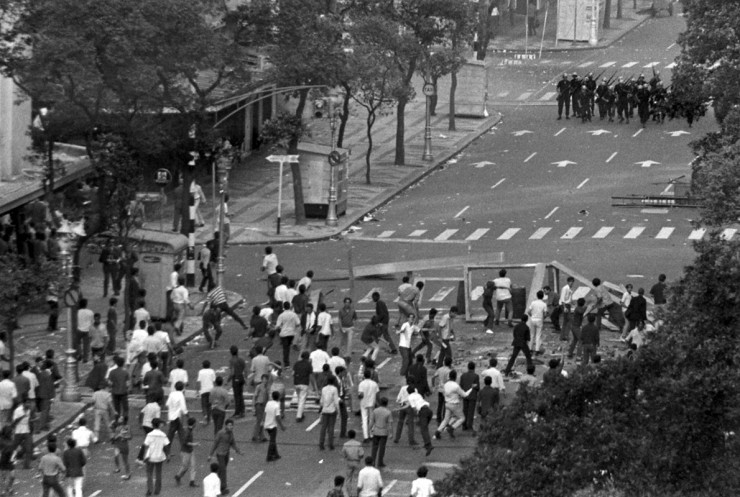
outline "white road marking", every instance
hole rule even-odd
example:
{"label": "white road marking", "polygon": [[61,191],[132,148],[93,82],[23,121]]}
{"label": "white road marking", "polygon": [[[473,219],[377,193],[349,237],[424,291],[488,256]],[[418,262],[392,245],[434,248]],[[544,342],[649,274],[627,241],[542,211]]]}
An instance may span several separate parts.
{"label": "white road marking", "polygon": [[588,182],[590,178],[585,178],[576,188],[576,189],[580,189]]}
{"label": "white road marking", "polygon": [[633,62],[629,62],[623,65],[622,64],[622,68],[629,68],[635,66],[638,62],[631,61]]}
{"label": "white road marking", "polygon": [[702,228],[698,229],[696,229],[692,231],[688,238],[690,240],[699,240],[703,238],[706,232],[706,229]]}
{"label": "white road marking", "polygon": [[652,62],[642,67],[645,68],[651,68],[659,64],[659,62]]}
{"label": "white road marking", "polygon": [[616,64],[616,61],[609,61],[599,66],[599,68],[607,68],[612,66]]}
{"label": "white road marking", "polygon": [[636,274],[629,274],[625,276],[629,278],[644,278],[644,275]]}
{"label": "white road marking", "polygon": [[497,98],[501,98],[506,97],[510,92],[508,91],[504,91],[506,92],[502,92],[497,95]]}
{"label": "white road marking", "polygon": [[547,219],[553,215],[559,208],[560,207],[555,207],[543,218],[546,219]]}
{"label": "white road marking", "polygon": [[593,61],[589,61],[581,64],[576,67],[580,68],[584,68],[594,64],[594,62]]}
{"label": "white road marking", "polygon": [[561,168],[565,167],[570,164],[572,164],[576,165],[578,163],[571,161],[567,160],[563,160],[561,161],[550,163],[553,165],[557,165],[557,167]]}
{"label": "white road marking", "polygon": [[547,92],[538,100],[543,101],[547,101],[552,99],[556,94],[556,92]]}
{"label": "white road marking", "polygon": [[233,497],[238,497],[253,483],[260,477],[261,477],[264,472],[265,471],[258,471],[256,474],[241,487],[237,490],[237,492],[233,494]]}
{"label": "white road marking", "polygon": [[582,231],[583,227],[572,227],[560,238],[565,239],[572,239],[576,236]]}
{"label": "white road marking", "polygon": [[592,238],[598,239],[602,239],[605,238],[613,231],[614,227],[601,227],[593,236]]}
{"label": "white road marking", "polygon": [[389,357],[388,357],[377,366],[376,369],[382,369],[389,361],[390,363],[391,358]]}
{"label": "white road marking", "polygon": [[645,227],[634,227],[629,230],[629,232],[623,237],[626,239],[635,239],[639,237],[641,233],[645,230]]}
{"label": "white road marking", "polygon": [[658,239],[667,239],[671,236],[675,229],[674,227],[662,227],[658,233],[655,238]]}
{"label": "white road marking", "polygon": [[321,418],[319,418],[317,419],[307,427],[305,431],[308,432],[309,432],[317,426],[318,426],[321,420]]}
{"label": "white road marking", "polygon": [[95,497],[102,493],[102,490],[97,490],[92,493],[89,497]]}
{"label": "white road marking", "polygon": [[470,206],[466,206],[454,216],[454,218],[458,218],[460,216],[466,211],[468,210]]}
{"label": "white road marking", "polygon": [[666,214],[670,211],[668,209],[658,208],[648,208],[644,209],[641,209],[640,212],[644,214]]}
{"label": "white road marking", "polygon": [[561,128],[558,132],[556,132],[553,136],[557,137],[558,136],[566,130],[567,128],[563,127],[565,128]]}
{"label": "white road marking", "polygon": [[435,241],[442,241],[447,240],[458,231],[460,230],[457,229],[449,229],[445,230],[439,235],[435,238]]}
{"label": "white road marking", "polygon": [[608,159],[607,158],[606,163],[609,163],[618,153],[619,152],[614,152],[614,153],[610,155]]}
{"label": "white road marking", "polygon": [[520,229],[518,228],[509,228],[503,233],[498,238],[498,240],[508,240],[512,238],[516,233],[520,231]]}
{"label": "white road marking", "polygon": [[723,231],[723,232],[721,236],[722,239],[727,240],[731,240],[738,230],[733,228],[728,228]]}
{"label": "white road marking", "polygon": [[427,232],[427,230],[415,230],[408,235],[411,237],[419,237],[423,235],[423,234]]}
{"label": "white road marking", "polygon": [[488,228],[479,228],[481,229],[476,229],[473,233],[466,238],[466,240],[471,241],[479,240],[481,238],[491,230]]}
{"label": "white road marking", "polygon": [[654,165],[660,165],[661,163],[655,161],[649,160],[644,161],[636,162],[635,165],[642,165],[640,166],[644,168],[648,168]]}
{"label": "white road marking", "polygon": [[673,43],[666,48],[666,51],[668,51],[677,44],[675,42]]}
{"label": "white road marking", "polygon": [[500,180],[495,184],[490,188],[493,189],[494,189],[505,181],[505,178],[503,178]]}
{"label": "white road marking", "polygon": [[661,193],[660,195],[665,196],[671,196],[675,194],[674,189],[675,183],[671,183],[666,186],[666,187]]}
{"label": "white road marking", "polygon": [[386,495],[395,485],[398,481],[399,480],[392,480],[382,491],[381,495]]}
{"label": "white road marking", "polygon": [[634,138],[638,136],[643,130],[643,128],[641,128],[636,131],[638,132],[635,132],[632,136],[632,138]]}
{"label": "white road marking", "polygon": [[665,69],[672,69],[678,65],[674,62],[672,62],[672,63],[666,66]]}
{"label": "white road marking", "polygon": [[532,94],[532,92],[524,92],[516,98],[516,100],[521,101],[528,99]]}
{"label": "white road marking", "polygon": [[537,152],[534,152],[528,156],[523,162],[525,163],[527,162],[535,156],[537,155]]}
{"label": "white road marking", "polygon": [[543,238],[551,229],[550,227],[541,227],[543,228],[539,228],[528,238],[531,240],[538,240]]}
{"label": "white road marking", "polygon": [[381,288],[377,287],[373,288],[360,300],[357,302],[363,304],[372,302],[372,294],[375,292],[380,292]]}
{"label": "white road marking", "polygon": [[444,300],[456,287],[443,287],[437,291],[432,297],[427,300],[430,302],[440,302]]}
{"label": "white road marking", "polygon": [[380,235],[379,233],[378,238],[388,238],[392,236],[395,232],[394,230],[390,230],[388,231],[383,231]]}

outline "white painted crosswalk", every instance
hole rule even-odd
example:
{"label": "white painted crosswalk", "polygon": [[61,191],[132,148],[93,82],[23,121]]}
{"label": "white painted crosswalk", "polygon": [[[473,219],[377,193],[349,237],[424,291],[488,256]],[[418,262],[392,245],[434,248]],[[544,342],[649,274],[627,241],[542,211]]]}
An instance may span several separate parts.
{"label": "white painted crosswalk", "polygon": [[613,231],[614,227],[601,227],[593,236],[593,238],[598,239],[603,239],[605,238]]}
{"label": "white painted crosswalk", "polygon": [[545,236],[552,229],[549,227],[544,227],[537,229],[529,238],[529,239],[534,240],[538,240],[544,238]]}
{"label": "white painted crosswalk", "polygon": [[629,230],[629,232],[623,237],[626,239],[635,239],[639,237],[645,229],[645,227],[634,227]]}
{"label": "white painted crosswalk", "polygon": [[510,239],[520,231],[520,228],[509,228],[501,235],[496,239],[501,240],[508,240]]}
{"label": "white painted crosswalk", "polygon": [[477,229],[470,235],[465,239],[468,241],[473,241],[481,239],[481,238],[487,234],[490,230],[489,228],[480,228],[482,229]]}
{"label": "white painted crosswalk", "polygon": [[576,237],[583,229],[582,227],[571,227],[560,237],[563,239],[572,239]]}
{"label": "white painted crosswalk", "polygon": [[671,236],[675,229],[674,227],[663,227],[658,233],[655,238],[658,239],[667,239]]}
{"label": "white painted crosswalk", "polygon": [[458,231],[460,230],[457,229],[447,229],[435,238],[436,241],[443,241],[447,240],[451,237]]}

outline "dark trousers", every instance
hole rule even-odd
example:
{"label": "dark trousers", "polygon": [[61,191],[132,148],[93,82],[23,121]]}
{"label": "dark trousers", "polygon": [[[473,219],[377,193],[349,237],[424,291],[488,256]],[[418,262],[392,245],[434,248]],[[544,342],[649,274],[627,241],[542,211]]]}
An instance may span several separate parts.
{"label": "dark trousers", "polygon": [[572,103],[573,115],[576,116],[580,116],[581,109],[580,108],[580,95],[578,94],[572,94],[570,98],[572,99]]}
{"label": "dark trousers", "polygon": [[558,117],[561,117],[563,112],[563,107],[565,107],[565,112],[566,118],[569,117],[570,111],[570,98],[571,97],[568,96],[561,98],[560,97],[557,99],[558,105]]}
{"label": "dark trousers", "polygon": [[211,414],[213,419],[214,427],[214,434],[217,434],[223,427],[226,415],[225,411],[218,409],[212,409]]}
{"label": "dark trousers", "polygon": [[206,421],[210,421],[211,417],[211,409],[210,396],[210,392],[206,392],[201,394],[201,405],[203,416]]}
{"label": "dark trousers", "polygon": [[246,330],[247,326],[239,315],[235,313],[235,311],[225,302],[217,305],[216,307],[226,314],[230,316],[244,328],[245,328]]}
{"label": "dark trousers", "polygon": [[387,440],[389,436],[373,436],[372,441],[372,453],[371,453],[374,463],[376,467],[380,467],[384,466],[384,459]]}
{"label": "dark trousers", "polygon": [[[217,342],[223,333],[223,330],[220,323],[220,318],[212,321],[208,320],[204,315],[203,324],[203,332],[206,339],[210,346],[216,344],[213,342]],[[215,332],[215,336],[211,338],[210,329],[211,326],[213,326]]]}
{"label": "dark trousers", "polygon": [[243,392],[244,385],[244,381],[240,380],[235,380],[232,385],[234,398],[235,411],[234,415],[245,415],[245,408]]}
{"label": "dark trousers", "polygon": [[418,417],[419,430],[420,430],[422,439],[424,443],[424,447],[428,449],[432,446],[431,439],[429,431],[429,425],[433,416],[431,409],[425,405],[419,410]]}
{"label": "dark trousers", "polygon": [[115,413],[116,411],[117,416],[123,416],[128,417],[129,412],[128,399],[127,394],[113,394],[112,397]]}
{"label": "dark trousers", "polygon": [[618,101],[616,105],[617,113],[618,118],[619,116],[620,123],[625,117],[628,123],[629,121],[629,115],[627,106],[627,102],[620,102]]}
{"label": "dark trousers", "polygon": [[75,334],[75,344],[74,344],[77,355],[84,362],[88,362],[90,354],[90,332],[81,332],[78,330]]}
{"label": "dark trousers", "polygon": [[42,497],[48,497],[52,488],[59,497],[67,497],[60,483],[57,475],[50,476],[44,475],[42,481]]}
{"label": "dark trousers", "polygon": [[505,374],[509,374],[511,371],[518,356],[520,352],[523,352],[527,361],[528,368],[532,363],[531,352],[527,344],[521,346],[514,346],[512,354],[508,364],[505,370]]}
{"label": "dark trousers", "polygon": [[445,409],[445,400],[443,392],[438,392],[437,402],[436,419],[438,424],[441,423],[444,417]]}
{"label": "dark trousers", "polygon": [[397,349],[396,345],[392,337],[389,332],[388,325],[384,324],[379,326],[381,332],[380,336],[388,342],[391,353],[396,353]]}
{"label": "dark trousers", "polygon": [[108,336],[107,351],[109,354],[113,354],[115,352],[116,348],[116,340],[117,330],[115,329],[111,329],[113,330],[108,330]]}
{"label": "dark trousers", "polygon": [[584,367],[588,365],[589,363],[593,361],[593,358],[596,354],[597,347],[593,344],[582,344],[582,357],[581,366]]}
{"label": "dark trousers", "polygon": [[291,347],[294,337],[292,336],[288,336],[284,337],[280,337],[280,341],[282,346],[283,356],[283,366],[286,367],[290,366],[290,355]]}
{"label": "dark trousers", "polygon": [[321,426],[319,444],[320,449],[324,448],[325,439],[328,432],[328,444],[330,449],[334,449],[334,432],[337,415],[336,411],[335,413],[321,413]]}
{"label": "dark trousers", "polygon": [[13,446],[14,450],[20,447],[22,451],[23,463],[23,469],[30,469],[31,465],[31,460],[33,453],[32,435],[29,433],[24,434],[15,434],[14,439]]}
{"label": "dark trousers", "polygon": [[471,395],[468,397],[463,399],[463,412],[465,416],[465,420],[463,424],[463,430],[474,430],[474,424],[475,408],[478,400]]}
{"label": "dark trousers", "polygon": [[116,295],[120,292],[120,278],[118,278],[118,273],[119,271],[118,264],[103,264],[104,281],[103,286],[103,297],[107,297],[108,293],[109,282],[110,283],[113,291]]}
{"label": "dark trousers", "polygon": [[422,348],[426,347],[425,358],[427,362],[431,362],[431,356],[433,349],[433,344],[431,340],[427,337],[422,336],[421,341],[411,352],[412,359]]}
{"label": "dark trousers", "polygon": [[408,371],[408,369],[411,363],[411,349],[407,347],[400,347],[398,348],[401,358],[402,362],[400,372],[401,377],[405,377]]}
{"label": "dark trousers", "polygon": [[147,493],[150,494],[153,492],[157,496],[161,490],[162,468],[162,462],[147,462],[146,466],[147,480]]}
{"label": "dark trousers", "polygon": [[415,445],[414,428],[415,412],[413,408],[408,406],[399,411],[398,421],[394,440],[395,444],[399,442],[402,435],[404,424],[408,424],[408,439],[410,445]]}
{"label": "dark trousers", "polygon": [[279,454],[278,454],[276,438],[277,436],[277,426],[272,428],[266,429],[269,437],[267,456],[266,460],[269,462],[280,458]]}
{"label": "dark trousers", "polygon": [[39,419],[38,425],[40,431],[45,431],[49,429],[50,414],[51,400],[53,399],[47,398],[37,398],[38,403]]}
{"label": "dark trousers", "polygon": [[[145,454],[145,447],[142,442],[142,444],[137,455],[137,460],[142,461],[143,461]],[[153,427],[142,427],[143,430],[145,435],[153,431]]]}
{"label": "dark trousers", "polygon": [[201,265],[200,269],[202,274],[202,278],[201,282],[199,286],[199,291],[203,291],[204,288],[207,288],[208,292],[212,290],[214,286],[212,270],[210,263],[208,266],[203,266]]}
{"label": "dark trousers", "polygon": [[558,305],[553,308],[550,318],[552,324],[556,331],[560,331],[561,328],[560,323],[560,317],[562,313],[562,307]]}
{"label": "dark trousers", "polygon": [[450,340],[441,340],[444,346],[440,348],[439,357],[437,363],[438,367],[439,366],[443,365],[446,357],[452,358],[452,351],[451,344]]}
{"label": "dark trousers", "polygon": [[221,492],[223,495],[228,488],[227,481],[227,467],[229,460],[229,455],[217,455],[216,456],[218,464],[218,471],[217,473],[219,477],[221,486]]}
{"label": "dark trousers", "polygon": [[54,301],[50,301],[46,303],[48,303],[49,307],[49,314],[47,328],[48,331],[52,331],[56,330],[58,325],[59,307],[58,302]]}
{"label": "dark trousers", "polygon": [[572,358],[577,346],[579,347],[579,354],[580,356],[582,346],[581,341],[581,328],[577,326],[573,325],[572,328],[572,338],[569,346],[568,355],[569,358]]}
{"label": "dark trousers", "polygon": [[339,406],[340,428],[340,438],[346,437],[347,426],[348,418],[348,408],[347,404],[345,400],[340,400]]}
{"label": "dark trousers", "polygon": [[169,458],[171,451],[174,444],[174,436],[176,433],[180,442],[180,446],[182,449],[182,439],[184,432],[184,428],[180,418],[176,418],[176,419],[169,421],[168,429],[167,433],[167,437],[170,442],[169,444],[165,446],[165,452]]}

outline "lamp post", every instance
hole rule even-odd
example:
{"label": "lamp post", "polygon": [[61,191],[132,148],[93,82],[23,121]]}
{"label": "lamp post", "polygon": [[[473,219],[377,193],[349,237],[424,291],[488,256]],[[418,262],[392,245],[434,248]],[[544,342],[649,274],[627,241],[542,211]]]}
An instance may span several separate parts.
{"label": "lamp post", "polygon": [[596,0],[592,0],[591,5],[591,17],[590,30],[589,45],[594,46],[598,45],[598,21],[597,2]]}
{"label": "lamp post", "polygon": [[68,402],[80,402],[81,396],[77,382],[78,376],[78,366],[75,349],[73,319],[73,309],[79,298],[79,294],[76,290],[74,280],[73,253],[78,236],[84,236],[84,229],[81,224],[73,227],[66,219],[57,231],[59,238],[60,254],[68,284],[64,296],[67,316],[67,345],[65,367],[65,385],[61,395],[62,400]]}
{"label": "lamp post", "polygon": [[338,116],[339,110],[334,108],[334,101],[337,95],[330,95],[329,100],[330,130],[331,129],[331,153],[329,158],[330,174],[329,200],[325,225],[332,227],[338,226],[337,209],[337,188],[336,167],[338,164],[334,158],[336,155],[335,137],[337,124],[336,121]]}
{"label": "lamp post", "polygon": [[226,196],[228,184],[228,178],[231,167],[231,162],[228,157],[221,156],[218,162],[218,170],[220,189],[220,201],[219,218],[218,220],[220,237],[218,245],[217,276],[217,285],[223,288],[223,277],[225,270],[225,237],[223,236],[224,230],[225,214]]}
{"label": "lamp post", "polygon": [[424,138],[424,148],[422,160],[427,161],[432,161],[433,159],[431,137],[432,139],[431,126],[431,112],[430,99],[435,93],[435,86],[431,83],[425,83],[423,87],[423,93],[426,97],[426,116]]}

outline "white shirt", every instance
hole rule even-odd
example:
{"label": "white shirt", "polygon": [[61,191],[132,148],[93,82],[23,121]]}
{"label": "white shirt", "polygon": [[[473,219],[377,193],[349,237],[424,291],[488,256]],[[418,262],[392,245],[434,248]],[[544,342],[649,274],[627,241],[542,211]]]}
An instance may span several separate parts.
{"label": "white shirt", "polygon": [[168,421],[172,421],[179,418],[182,415],[187,415],[188,413],[187,407],[184,395],[182,391],[175,390],[170,392],[167,399],[166,405],[168,412]]}
{"label": "white shirt", "polygon": [[275,288],[274,297],[276,301],[285,302],[290,302],[289,298],[288,289],[287,285],[281,284]]}
{"label": "white shirt", "polygon": [[216,473],[211,473],[203,479],[203,497],[218,497],[221,492],[221,484],[220,479]]}
{"label": "white shirt", "polygon": [[633,328],[627,336],[626,340],[629,342],[631,340],[632,343],[636,345],[638,349],[644,344],[645,340],[644,333],[637,328]]}
{"label": "white shirt", "polygon": [[427,478],[418,478],[412,482],[412,487],[410,493],[411,497],[432,497],[435,493],[433,481]]}
{"label": "white shirt", "polygon": [[274,311],[271,307],[267,307],[265,308],[264,308],[260,311],[259,316],[264,318],[269,321]]}
{"label": "white shirt", "polygon": [[181,368],[177,368],[170,371],[169,377],[169,384],[172,389],[175,389],[176,382],[182,382],[184,386],[188,384],[189,380],[187,371]]}
{"label": "white shirt", "polygon": [[172,290],[171,297],[171,301],[175,304],[184,304],[189,303],[189,291],[183,286],[178,286]]}
{"label": "white shirt", "polygon": [[571,286],[566,284],[561,290],[559,304],[562,305],[568,304],[572,304],[572,300],[573,292]]}
{"label": "white shirt", "polygon": [[319,328],[319,334],[328,336],[331,335],[331,326],[332,320],[331,316],[328,312],[324,311],[319,314],[317,319],[317,323]]}
{"label": "white shirt", "polygon": [[545,315],[547,311],[547,304],[543,300],[537,299],[532,302],[527,312],[532,320],[544,321]]}
{"label": "white shirt", "polygon": [[312,283],[312,279],[307,276],[303,276],[305,277],[301,278],[296,286],[297,289],[301,286],[299,285],[304,285],[307,292],[310,287]]}
{"label": "white shirt", "polygon": [[402,407],[406,407],[409,403],[409,397],[410,395],[406,386],[402,386],[400,389],[396,399],[396,403]]}
{"label": "white shirt", "polygon": [[28,392],[28,399],[36,399],[36,389],[38,388],[39,384],[38,380],[36,375],[30,371],[23,371],[22,375],[28,379],[30,383],[30,388]]}
{"label": "white shirt", "polygon": [[278,264],[278,259],[276,254],[272,253],[264,256],[262,266],[264,268],[268,275],[274,274],[276,272],[276,268]]}
{"label": "white shirt", "polygon": [[152,420],[161,416],[161,409],[158,403],[154,402],[150,402],[144,406],[141,412],[142,414],[142,426],[150,428],[152,427]]}
{"label": "white shirt", "polygon": [[73,431],[71,436],[76,442],[76,446],[80,448],[87,448],[97,440],[97,438],[93,432],[86,426],[80,426]]}
{"label": "white shirt", "polygon": [[444,385],[443,389],[444,393],[445,403],[454,404],[460,403],[462,399],[468,396],[468,393],[463,390],[457,382],[452,380],[448,380]]}
{"label": "white shirt", "polygon": [[84,308],[86,309],[79,309],[77,314],[78,328],[79,332],[89,332],[93,325],[94,319],[94,313],[92,310]]}
{"label": "white shirt", "polygon": [[512,298],[510,290],[511,286],[511,280],[506,277],[500,277],[493,280],[494,284],[496,288],[495,294],[496,300],[506,300]]}
{"label": "white shirt", "polygon": [[441,319],[439,323],[439,328],[440,338],[443,340],[449,340],[451,333],[451,325],[453,320],[449,313],[444,315]]}
{"label": "white shirt", "polygon": [[402,325],[400,329],[397,333],[399,334],[399,347],[410,348],[412,335],[419,330],[416,326],[407,322]]}
{"label": "white shirt", "polygon": [[131,338],[131,342],[143,343],[143,341],[147,338],[148,334],[146,330],[137,328],[138,329],[133,330],[133,332]]}
{"label": "white shirt", "polygon": [[279,328],[279,337],[291,337],[295,336],[297,331],[300,327],[300,319],[294,311],[290,310],[284,310],[278,317],[276,323],[276,327]]}
{"label": "white shirt", "polygon": [[375,407],[375,402],[376,396],[379,391],[378,383],[371,379],[367,378],[362,380],[358,386],[358,394],[361,393],[363,394],[363,398],[361,400],[361,407],[366,408],[371,408]]}
{"label": "white shirt", "polygon": [[429,403],[424,399],[422,395],[417,392],[408,395],[407,402],[417,413],[425,406],[429,407]]}
{"label": "white shirt", "polygon": [[481,373],[481,383],[485,384],[483,380],[487,377],[492,377],[492,382],[491,386],[497,389],[501,392],[505,391],[505,386],[502,373],[498,369],[494,367],[490,367]]}
{"label": "white shirt", "polygon": [[367,466],[359,471],[357,483],[358,487],[362,489],[359,494],[359,497],[378,497],[379,491],[384,487],[380,471],[376,468],[372,466]]}
{"label": "white shirt", "polygon": [[625,291],[622,295],[621,300],[621,305],[623,309],[626,309],[629,305],[631,301],[632,297],[631,292],[630,292],[626,290]]}
{"label": "white shirt", "polygon": [[0,410],[10,410],[13,406],[13,399],[18,398],[17,389],[14,382],[9,379],[5,379],[0,382]]}
{"label": "white shirt", "polygon": [[293,299],[298,293],[298,291],[294,288],[288,288],[285,293],[286,295],[286,300],[284,301],[292,303]]}
{"label": "white shirt", "polygon": [[216,377],[215,371],[211,368],[201,369],[198,374],[197,380],[200,386],[200,394],[211,392],[214,386],[215,381]]}
{"label": "white shirt", "polygon": [[153,462],[161,462],[166,461],[167,457],[164,451],[165,446],[169,445],[169,440],[165,434],[160,429],[155,429],[146,435],[144,443],[148,448],[144,459]]}
{"label": "white shirt", "polygon": [[345,359],[338,355],[334,356],[331,356],[328,362],[332,374],[336,376],[336,368],[340,366],[344,367],[346,369],[347,367]]}
{"label": "white shirt", "polygon": [[171,290],[177,287],[178,286],[179,274],[177,271],[174,271],[170,273],[169,280],[169,284],[167,288],[167,290]]}
{"label": "white shirt", "polygon": [[141,321],[145,321],[148,324],[151,320],[150,314],[145,308],[141,307],[134,311],[134,321],[137,326]]}
{"label": "white shirt", "polygon": [[330,357],[323,349],[317,349],[310,353],[309,359],[314,373],[321,373],[323,369],[323,365],[329,363]]}
{"label": "white shirt", "polygon": [[275,428],[278,426],[277,419],[281,414],[280,405],[278,401],[273,400],[269,400],[265,405],[264,424],[264,428],[267,429]]}

